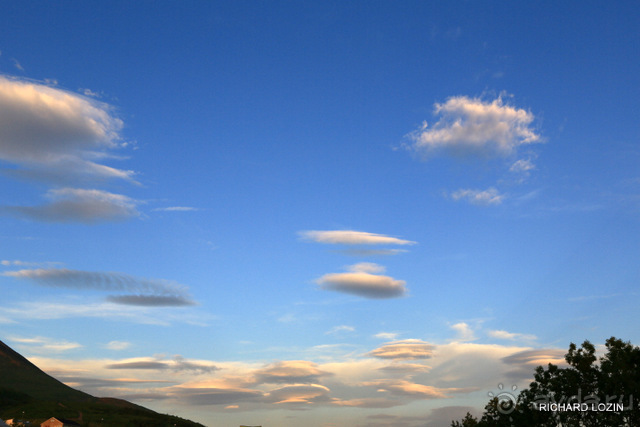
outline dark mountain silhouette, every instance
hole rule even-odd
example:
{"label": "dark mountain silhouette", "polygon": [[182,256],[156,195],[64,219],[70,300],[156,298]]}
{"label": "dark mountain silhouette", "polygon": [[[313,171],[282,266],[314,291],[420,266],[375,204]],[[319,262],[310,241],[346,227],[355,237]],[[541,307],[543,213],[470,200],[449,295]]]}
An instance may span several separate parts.
{"label": "dark mountain silhouette", "polygon": [[0,340],[0,419],[26,419],[37,425],[52,417],[69,419],[87,427],[157,427],[173,426],[182,427],[205,427],[200,424],[174,416],[161,414],[124,400],[112,398],[98,398],[63,384],[43,371]]}

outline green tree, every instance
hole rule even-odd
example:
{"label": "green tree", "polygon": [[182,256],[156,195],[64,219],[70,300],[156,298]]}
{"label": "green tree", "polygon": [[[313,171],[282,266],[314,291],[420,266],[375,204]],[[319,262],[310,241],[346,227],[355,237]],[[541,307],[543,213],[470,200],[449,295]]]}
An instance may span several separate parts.
{"label": "green tree", "polygon": [[[548,364],[547,369],[540,366],[535,369],[534,381],[518,395],[516,402],[501,402],[495,397],[489,401],[482,416],[479,420],[468,414],[461,422],[453,421],[451,427],[465,427],[469,426],[488,427],[508,426],[529,427],[553,427],[640,426],[640,410],[637,406],[637,400],[640,396],[640,349],[612,336],[606,343],[606,353],[598,361],[594,345],[587,340],[579,348],[572,342],[565,357],[568,366],[561,368],[553,364]],[[566,410],[568,404],[574,409],[576,404],[583,410]]]}

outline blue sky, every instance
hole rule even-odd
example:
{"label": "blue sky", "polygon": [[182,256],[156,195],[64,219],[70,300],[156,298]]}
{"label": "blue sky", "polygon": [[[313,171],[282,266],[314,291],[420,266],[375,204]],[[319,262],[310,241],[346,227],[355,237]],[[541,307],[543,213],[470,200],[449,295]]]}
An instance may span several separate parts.
{"label": "blue sky", "polygon": [[595,2],[281,2],[52,2],[6,3],[0,20],[0,192],[2,196],[0,241],[1,339],[63,381],[96,395],[121,397],[213,426],[252,424],[288,426],[437,426],[474,408],[477,414],[498,384],[526,386],[536,365],[560,361],[570,341],[602,343],[611,335],[637,343],[640,187],[638,6],[629,1],[606,7]]}

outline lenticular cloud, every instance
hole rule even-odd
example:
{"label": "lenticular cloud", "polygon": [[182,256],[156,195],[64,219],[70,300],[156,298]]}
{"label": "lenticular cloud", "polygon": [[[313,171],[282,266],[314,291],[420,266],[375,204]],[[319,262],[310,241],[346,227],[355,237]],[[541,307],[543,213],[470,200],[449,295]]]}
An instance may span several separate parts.
{"label": "lenticular cloud", "polygon": [[91,100],[77,94],[30,81],[18,80],[0,76],[0,155],[0,159],[34,171],[35,177],[76,174],[89,175],[104,178],[130,178],[133,172],[120,170],[95,163],[94,159],[100,157],[104,150],[114,149],[120,146],[119,133],[123,125],[122,121],[113,115],[108,105]]}

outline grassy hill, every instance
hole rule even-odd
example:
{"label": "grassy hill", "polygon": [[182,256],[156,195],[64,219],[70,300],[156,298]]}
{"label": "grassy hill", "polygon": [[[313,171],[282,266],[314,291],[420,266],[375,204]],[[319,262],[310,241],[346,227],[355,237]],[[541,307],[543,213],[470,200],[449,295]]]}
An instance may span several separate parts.
{"label": "grassy hill", "polygon": [[0,419],[26,419],[37,425],[53,416],[72,420],[86,427],[162,427],[170,426],[187,427],[205,427],[200,424],[174,416],[161,414],[124,400],[111,398],[97,398],[68,386],[45,373],[18,353],[0,341]]}

